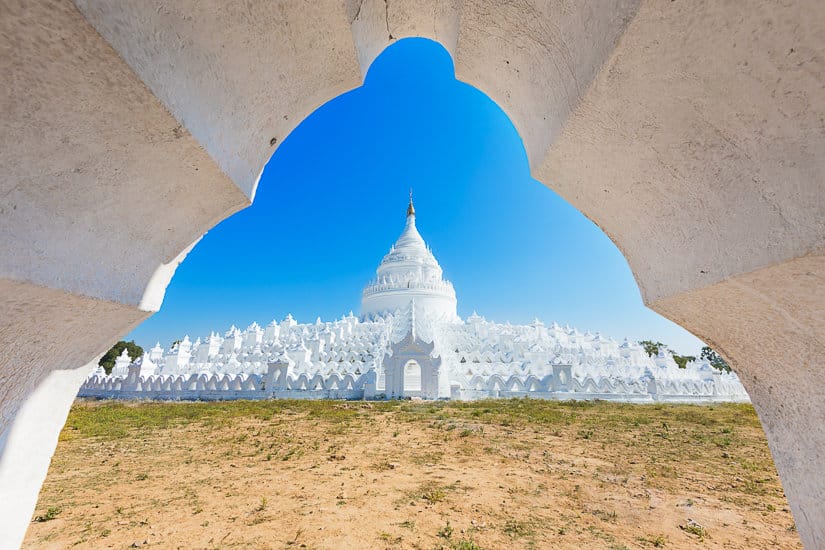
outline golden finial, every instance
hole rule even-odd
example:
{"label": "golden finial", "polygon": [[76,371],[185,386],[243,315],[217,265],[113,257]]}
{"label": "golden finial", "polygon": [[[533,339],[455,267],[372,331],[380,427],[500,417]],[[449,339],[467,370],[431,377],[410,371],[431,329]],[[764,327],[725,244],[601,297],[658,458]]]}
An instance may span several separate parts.
{"label": "golden finial", "polygon": [[412,192],[412,188],[410,188],[410,194],[409,192],[410,197],[409,204],[407,211],[407,216],[415,216],[415,211],[413,203]]}

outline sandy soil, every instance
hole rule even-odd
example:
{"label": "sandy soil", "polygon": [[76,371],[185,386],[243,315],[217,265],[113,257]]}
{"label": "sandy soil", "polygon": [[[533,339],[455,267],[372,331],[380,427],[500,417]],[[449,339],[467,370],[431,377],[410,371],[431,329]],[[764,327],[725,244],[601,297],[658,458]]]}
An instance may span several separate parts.
{"label": "sandy soil", "polygon": [[465,405],[273,402],[234,404],[116,405],[76,404],[62,437],[23,547],[28,548],[457,548],[802,548],[761,431],[750,407],[666,407],[498,402]]}

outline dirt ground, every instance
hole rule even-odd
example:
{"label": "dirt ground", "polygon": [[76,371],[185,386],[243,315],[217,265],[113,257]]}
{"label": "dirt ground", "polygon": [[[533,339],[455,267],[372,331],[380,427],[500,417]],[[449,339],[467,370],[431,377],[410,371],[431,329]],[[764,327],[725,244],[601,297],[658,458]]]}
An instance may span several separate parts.
{"label": "dirt ground", "polygon": [[64,429],[23,548],[406,548],[411,549],[592,548],[802,548],[762,432],[751,406],[626,405],[609,403],[571,403],[515,400],[468,403],[388,403],[291,401],[157,404],[76,403]]}

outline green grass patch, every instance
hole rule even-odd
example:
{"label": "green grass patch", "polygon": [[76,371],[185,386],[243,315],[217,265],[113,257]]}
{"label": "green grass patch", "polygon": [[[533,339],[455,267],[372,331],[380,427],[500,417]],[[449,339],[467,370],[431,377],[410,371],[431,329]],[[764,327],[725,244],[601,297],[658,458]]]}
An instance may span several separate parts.
{"label": "green grass patch", "polygon": [[45,522],[50,521],[54,519],[61,513],[62,509],[57,506],[49,506],[44,514],[37,515],[34,519],[35,522]]}

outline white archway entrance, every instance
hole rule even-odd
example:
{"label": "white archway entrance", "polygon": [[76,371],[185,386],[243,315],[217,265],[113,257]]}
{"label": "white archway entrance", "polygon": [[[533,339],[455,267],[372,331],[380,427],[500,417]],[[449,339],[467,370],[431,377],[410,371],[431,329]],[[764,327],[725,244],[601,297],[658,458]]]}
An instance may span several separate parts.
{"label": "white archway entrance", "polygon": [[385,392],[388,398],[420,397],[426,399],[437,399],[439,395],[439,386],[442,362],[440,357],[432,357],[434,343],[425,341],[416,336],[412,329],[401,341],[391,346],[392,356],[384,360],[385,376]]}
{"label": "white archway entrance", "polygon": [[416,360],[410,360],[404,365],[403,380],[403,392],[404,396],[420,396],[421,388],[422,369]]}

